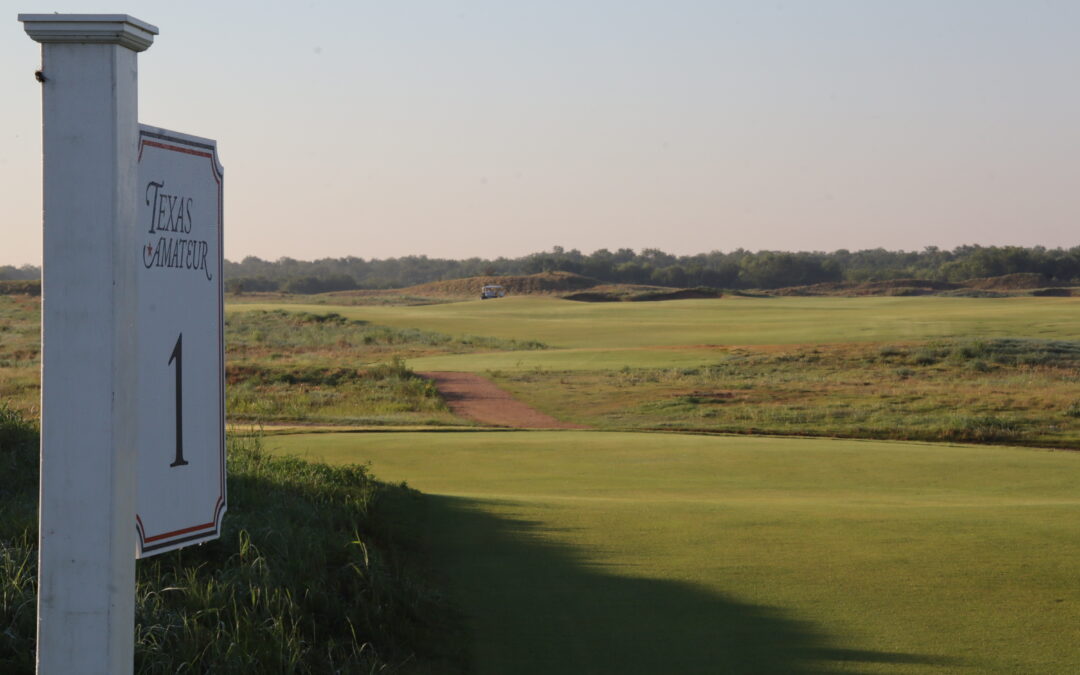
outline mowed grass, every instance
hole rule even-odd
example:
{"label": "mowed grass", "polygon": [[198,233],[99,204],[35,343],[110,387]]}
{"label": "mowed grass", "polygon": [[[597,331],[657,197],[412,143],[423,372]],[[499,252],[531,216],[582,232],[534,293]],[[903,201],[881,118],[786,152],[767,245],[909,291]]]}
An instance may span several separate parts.
{"label": "mowed grass", "polygon": [[271,450],[332,463],[370,462],[378,476],[426,491],[432,543],[471,628],[476,673],[847,673],[1065,673],[1080,663],[1080,590],[1075,573],[1080,553],[1080,455],[1067,452],[883,442],[583,432],[458,432],[294,435],[266,439]]}
{"label": "mowed grass", "polygon": [[695,347],[637,347],[552,349],[543,351],[512,351],[465,354],[453,354],[407,358],[406,363],[412,368],[419,371],[454,371],[483,373],[489,371],[577,371],[614,370],[626,367],[637,368],[667,368],[694,367],[713,361],[717,356],[717,348],[709,346]]}
{"label": "mowed grass", "polygon": [[[992,299],[936,297],[807,298],[797,297],[758,298],[734,297],[706,300],[686,300],[651,303],[580,303],[547,297],[519,296],[490,301],[477,301],[421,306],[351,307],[333,308],[344,316],[386,326],[415,328],[453,335],[483,335],[506,339],[538,341],[554,348],[587,349],[668,346],[794,344],[853,342],[912,341],[964,336],[1073,339],[1080,331],[1080,298],[1004,298]],[[276,308],[280,306],[251,304],[229,306],[229,312]],[[327,312],[326,306],[289,305],[293,311]]]}

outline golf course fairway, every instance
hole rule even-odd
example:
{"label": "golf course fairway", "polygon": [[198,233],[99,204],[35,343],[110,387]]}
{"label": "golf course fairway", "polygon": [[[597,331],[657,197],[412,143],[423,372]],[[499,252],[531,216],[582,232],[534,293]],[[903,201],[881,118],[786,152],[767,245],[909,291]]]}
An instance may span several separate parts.
{"label": "golf course fairway", "polygon": [[725,297],[720,299],[680,300],[660,303],[638,302],[584,303],[543,296],[516,296],[491,302],[478,300],[418,306],[350,306],[294,304],[234,304],[227,307],[229,313],[258,310],[280,310],[317,313],[336,312],[345,317],[382,325],[437,331],[453,335],[481,335],[507,339],[538,340],[554,348],[629,347],[716,344],[741,345],[918,340],[960,336],[1026,336],[1053,339],[1071,339],[1080,327],[1076,298],[961,298],[928,296],[906,297]]}
{"label": "golf course fairway", "polygon": [[330,433],[269,436],[264,442],[271,451],[331,463],[368,463],[383,481],[404,481],[425,493],[419,508],[436,557],[435,566],[468,619],[473,671],[477,673],[1051,673],[1073,672],[1080,660],[1080,454],[1023,449],[858,441],[566,431],[558,432],[473,431],[469,432]]}
{"label": "golf course fairway", "polygon": [[897,342],[955,338],[1021,337],[1048,340],[1070,340],[1080,332],[1077,298],[971,298],[924,296],[912,297],[744,297],[656,302],[583,303],[543,296],[516,296],[491,302],[477,300],[418,306],[348,306],[301,304],[246,303],[228,305],[228,314],[259,310],[341,314],[347,319],[400,328],[428,330],[455,336],[483,336],[544,343],[549,349],[424,356],[407,360],[413,369],[465,371],[550,369],[555,370],[585,370],[630,367],[690,367],[714,362],[718,357],[716,346]]}

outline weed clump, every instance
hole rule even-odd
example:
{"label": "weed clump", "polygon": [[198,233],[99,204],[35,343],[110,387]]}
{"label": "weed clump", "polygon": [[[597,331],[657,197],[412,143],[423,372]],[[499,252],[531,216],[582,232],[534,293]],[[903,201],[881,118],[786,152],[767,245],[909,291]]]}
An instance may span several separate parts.
{"label": "weed clump", "polygon": [[1044,366],[1064,368],[1080,367],[1080,342],[1071,341],[1007,338],[952,343],[946,346],[948,357],[954,361],[981,361],[1006,366]]}
{"label": "weed clump", "polygon": [[1020,424],[1014,421],[991,415],[958,415],[950,421],[940,432],[941,439],[951,441],[980,443],[1012,441],[1020,437],[1022,430]]}
{"label": "weed clump", "polygon": [[939,340],[926,343],[913,350],[891,345],[883,346],[877,350],[877,360],[892,363],[903,363],[907,365],[924,366],[941,364],[962,365],[978,372],[989,372],[994,366],[1076,368],[1080,367],[1080,342],[1072,341],[1006,338],[968,340]]}
{"label": "weed clump", "polygon": [[0,626],[5,627],[0,633],[0,672],[34,672],[34,651],[36,623],[37,517],[38,466],[39,456],[37,426],[5,403],[0,403],[0,481]]}

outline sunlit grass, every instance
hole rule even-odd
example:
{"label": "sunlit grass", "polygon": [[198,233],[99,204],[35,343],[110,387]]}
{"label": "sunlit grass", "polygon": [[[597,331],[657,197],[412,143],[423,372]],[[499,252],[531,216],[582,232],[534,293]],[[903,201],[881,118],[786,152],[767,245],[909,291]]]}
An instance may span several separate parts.
{"label": "sunlit grass", "polygon": [[1073,412],[1080,390],[1080,343],[1067,341],[987,339],[877,345],[850,344],[784,348],[740,348],[714,351],[714,362],[702,366],[674,368],[630,368],[591,371],[491,370],[487,374],[518,397],[561,419],[609,429],[679,429],[739,433],[758,433],[969,442],[1016,443],[1080,448],[1080,417]]}
{"label": "sunlit grass", "polygon": [[529,340],[522,341],[467,335],[453,336],[437,332],[405,327],[374,325],[363,320],[348,318],[337,312],[324,309],[320,312],[275,310],[260,310],[229,313],[226,319],[225,334],[228,355],[231,362],[237,363],[270,361],[278,365],[295,363],[308,364],[333,361],[339,364],[361,364],[386,361],[392,358],[418,355],[499,350],[529,350],[544,349],[544,344]]}
{"label": "sunlit grass", "polygon": [[302,367],[274,364],[266,366],[236,365],[229,367],[226,406],[229,419],[234,422],[281,423],[331,423],[353,425],[443,425],[464,423],[450,414],[432,381],[418,377],[397,358],[390,362],[359,369],[344,367]]}
{"label": "sunlit grass", "polygon": [[24,413],[36,415],[40,400],[40,297],[21,295],[0,295],[0,401]]}
{"label": "sunlit grass", "polygon": [[[451,336],[430,331],[373,325],[326,310],[319,312],[251,311],[228,316],[225,328],[226,343],[227,415],[235,422],[269,423],[292,422],[398,426],[464,424],[450,413],[430,382],[415,376],[400,360],[404,354],[459,353],[482,350],[538,350],[545,346],[534,341],[519,341],[473,336]],[[0,401],[36,418],[40,399],[40,298],[8,295],[0,297]]]}
{"label": "sunlit grass", "polygon": [[574,672],[717,672],[767,672],[784,673],[1069,672],[1080,658],[1080,590],[1074,582],[1075,561],[1080,555],[1080,456],[1070,453],[998,448],[859,441],[579,432],[492,432],[439,434],[331,434],[269,438],[272,449],[328,462],[370,461],[375,473],[403,480],[433,496],[435,549],[475,634],[475,673],[529,673]]}
{"label": "sunlit grass", "polygon": [[[552,348],[603,348],[714,345],[815,344],[820,343],[918,341],[955,337],[1035,337],[1043,339],[1074,339],[1080,332],[1080,298],[1031,298],[860,297],[766,298],[726,297],[721,299],[669,301],[654,303],[577,303],[548,297],[522,296],[503,298],[496,302],[474,301],[427,306],[353,307],[334,308],[344,316],[381,325],[435,331],[450,335],[485,335],[504,339],[540,341]],[[274,308],[258,304],[230,306],[229,313]],[[294,305],[296,311],[326,311],[327,307]]]}
{"label": "sunlit grass", "polygon": [[227,415],[233,422],[333,424],[371,426],[453,425],[466,423],[451,414],[432,383],[405,366],[402,354],[543,348],[539,343],[466,336],[455,337],[430,331],[380,326],[346,318],[335,312],[314,313],[277,310],[232,313],[226,321],[227,367]]}

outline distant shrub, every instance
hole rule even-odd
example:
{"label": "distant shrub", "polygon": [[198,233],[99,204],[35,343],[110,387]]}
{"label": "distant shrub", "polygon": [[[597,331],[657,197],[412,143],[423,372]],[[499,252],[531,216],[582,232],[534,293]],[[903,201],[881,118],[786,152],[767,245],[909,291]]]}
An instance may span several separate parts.
{"label": "distant shrub", "polygon": [[1009,297],[1009,294],[997,291],[977,289],[964,288],[962,289],[954,290],[942,292],[941,295],[952,297],[971,298],[1000,298]]}
{"label": "distant shrub", "polygon": [[336,291],[357,289],[358,285],[353,277],[346,275],[332,275],[324,277],[309,276],[288,278],[284,283],[282,290],[288,293],[299,294],[312,294]]}
{"label": "distant shrub", "polygon": [[36,296],[41,296],[41,282],[38,280],[0,280],[0,295],[9,295],[22,294]]}
{"label": "distant shrub", "polygon": [[5,402],[0,402],[0,450],[6,458],[21,451],[26,444],[36,443],[38,435],[37,425],[32,421],[25,419],[19,411],[12,408]]}
{"label": "distant shrub", "polygon": [[239,278],[230,278],[225,281],[225,288],[226,292],[239,295],[245,292],[275,292],[281,290],[281,282],[277,280],[272,280],[265,277],[241,277]]}
{"label": "distant shrub", "polygon": [[939,360],[937,353],[932,350],[928,350],[924,349],[917,352],[913,358],[913,363],[916,365],[924,366],[936,364]]}
{"label": "distant shrub", "polygon": [[886,295],[891,296],[898,296],[902,297],[907,296],[915,296],[926,295],[930,292],[926,289],[917,287],[908,287],[903,286],[886,289]]}
{"label": "distant shrub", "polygon": [[953,418],[950,424],[941,431],[942,440],[977,443],[1010,441],[1019,439],[1023,433],[1019,423],[991,415],[972,416],[968,415],[961,415]]}
{"label": "distant shrub", "polygon": [[889,359],[908,355],[907,354],[907,350],[897,346],[891,345],[885,345],[878,350],[878,356],[884,359]]}

